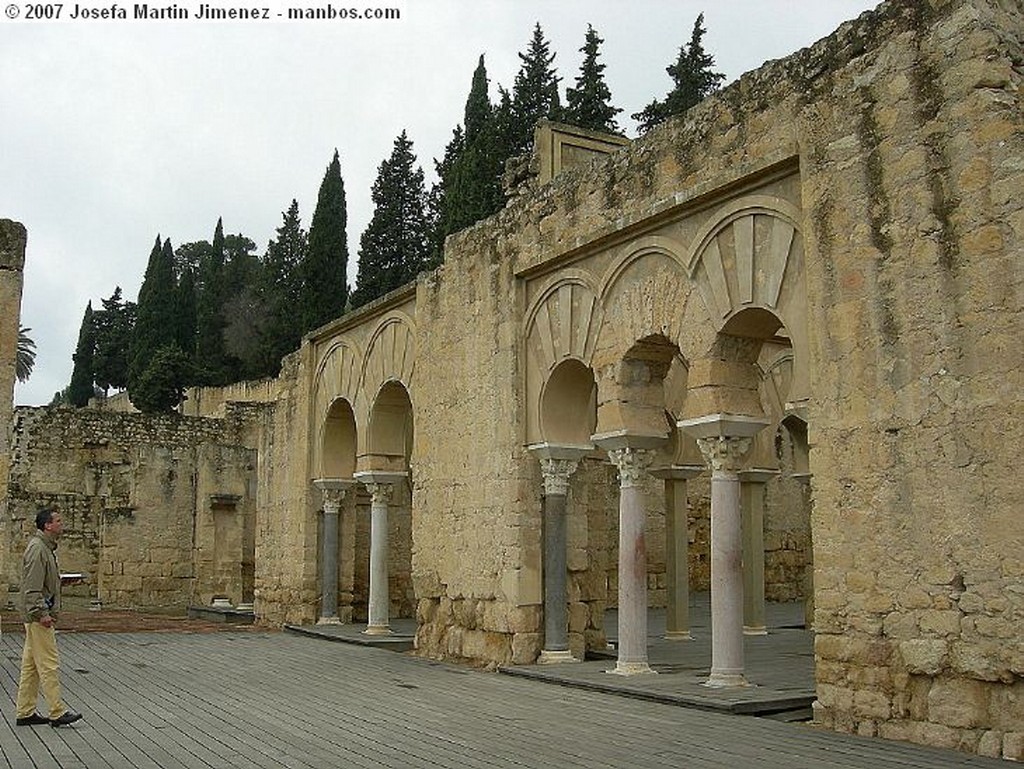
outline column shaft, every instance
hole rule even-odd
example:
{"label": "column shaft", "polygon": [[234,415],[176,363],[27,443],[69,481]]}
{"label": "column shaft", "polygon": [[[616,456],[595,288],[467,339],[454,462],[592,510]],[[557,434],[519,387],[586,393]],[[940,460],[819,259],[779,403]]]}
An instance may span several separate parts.
{"label": "column shaft", "polygon": [[365,633],[372,635],[386,635],[391,633],[389,622],[389,600],[388,567],[389,550],[388,535],[388,504],[392,489],[391,484],[372,484],[367,484],[371,494],[371,526],[368,623]]}
{"label": "column shaft", "polygon": [[761,482],[749,482],[743,481],[741,485],[743,560],[744,583],[743,587],[744,605],[743,617],[744,633],[748,635],[766,635],[764,559],[764,534],[763,529],[765,484]]}
{"label": "column shaft", "polygon": [[339,506],[335,503],[324,503],[322,551],[321,555],[322,573],[322,590],[320,623],[331,624],[338,622],[338,553],[339,531]]}
{"label": "column shaft", "polygon": [[736,473],[715,469],[711,483],[711,603],[712,625],[712,663],[708,686],[729,686],[744,685],[743,613],[743,590],[740,504],[740,484]]}
{"label": "column shaft", "polygon": [[691,638],[689,623],[688,526],[687,505],[687,481],[668,477],[665,481],[666,519],[666,578],[667,582],[666,639],[685,640]]}
{"label": "column shaft", "polygon": [[567,652],[569,648],[568,637],[566,522],[566,496],[553,494],[544,496],[544,601],[545,631],[544,652]]}

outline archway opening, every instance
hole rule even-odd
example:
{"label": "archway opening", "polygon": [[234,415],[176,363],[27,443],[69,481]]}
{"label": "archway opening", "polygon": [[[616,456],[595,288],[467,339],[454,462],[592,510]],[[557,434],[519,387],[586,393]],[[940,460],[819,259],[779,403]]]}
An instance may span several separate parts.
{"label": "archway opening", "polygon": [[330,406],[322,427],[321,456],[321,478],[351,478],[355,470],[356,462],[356,426],[355,417],[351,406],[346,399],[337,399]]}

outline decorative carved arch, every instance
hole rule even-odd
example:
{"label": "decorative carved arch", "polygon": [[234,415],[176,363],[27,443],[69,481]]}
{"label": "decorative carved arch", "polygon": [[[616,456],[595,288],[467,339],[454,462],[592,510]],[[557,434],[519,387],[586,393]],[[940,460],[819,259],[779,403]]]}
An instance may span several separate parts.
{"label": "decorative carved arch", "polygon": [[358,390],[360,355],[354,346],[345,339],[331,345],[324,354],[317,368],[314,381],[312,417],[315,421],[312,434],[317,437],[313,443],[314,453],[313,467],[322,472],[324,461],[323,451],[325,432],[332,406],[339,400],[345,400],[350,406],[354,405]]}
{"label": "decorative carved arch", "polygon": [[694,239],[688,262],[688,270],[712,318],[724,319],[747,307],[762,307],[774,310],[779,307],[782,285],[787,276],[791,280],[802,279],[803,275],[788,275],[796,251],[803,248],[799,226],[800,212],[794,205],[782,199],[766,196],[749,196],[728,204],[714,220],[703,226]]}
{"label": "decorative carved arch", "polygon": [[551,280],[539,293],[526,314],[524,334],[528,350],[541,372],[549,372],[565,358],[575,358],[588,365],[592,357],[602,316],[601,310],[596,300],[597,294],[589,275],[577,270],[566,270]]}
{"label": "decorative carved arch", "polygon": [[661,235],[649,235],[627,243],[620,250],[620,254],[605,275],[600,286],[599,301],[605,317],[615,316],[615,327],[609,330],[606,323],[601,330],[602,335],[611,330],[620,345],[631,345],[634,341],[653,335],[661,335],[677,344],[681,337],[683,319],[691,288],[682,255],[686,252],[684,246],[673,238]]}
{"label": "decorative carved arch", "polygon": [[411,384],[415,363],[416,349],[414,327],[412,320],[404,313],[392,312],[381,320],[370,339],[363,362],[360,391],[361,399],[365,407],[373,403],[378,392],[385,383],[392,380],[401,382],[411,396],[412,390]]}

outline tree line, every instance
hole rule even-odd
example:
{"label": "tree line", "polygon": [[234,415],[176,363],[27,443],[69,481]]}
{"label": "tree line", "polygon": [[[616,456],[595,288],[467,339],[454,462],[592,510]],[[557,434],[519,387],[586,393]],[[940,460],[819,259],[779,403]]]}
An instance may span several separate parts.
{"label": "tree line", "polygon": [[[304,334],[399,287],[441,262],[445,237],[499,211],[506,201],[502,180],[508,161],[530,150],[537,121],[548,119],[602,132],[622,134],[599,56],[603,38],[588,24],[579,72],[562,105],[555,57],[540,25],[536,24],[510,91],[499,84],[495,103],[490,100],[485,58],[481,55],[472,76],[462,122],[456,125],[440,160],[434,159],[437,180],[428,191],[410,139],[404,130],[395,138],[391,153],[380,165],[370,192],[375,211],[360,239],[354,290],[349,291],[346,198],[337,149],[326,170],[308,231],[302,227],[297,200],[292,200],[262,256],[256,254],[256,243],[242,234],[226,234],[219,218],[211,239],[174,246],[157,235],[136,302],[125,301],[119,287],[95,309],[88,303],[82,320],[70,386],[55,395],[53,402],[81,406],[113,389],[127,389],[134,406],[145,412],[173,411],[187,386],[214,386],[277,375],[283,356],[298,348]],[[673,82],[670,92],[632,115],[641,134],[690,108],[718,88],[724,79],[703,47],[703,13],[697,17],[689,40],[666,70]]]}

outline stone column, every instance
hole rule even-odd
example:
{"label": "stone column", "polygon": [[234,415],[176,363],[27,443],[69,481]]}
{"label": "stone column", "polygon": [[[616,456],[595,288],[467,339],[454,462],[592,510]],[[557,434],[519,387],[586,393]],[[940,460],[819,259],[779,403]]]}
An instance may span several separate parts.
{"label": "stone column", "polygon": [[778,475],[778,471],[767,469],[755,469],[738,472],[741,485],[742,551],[743,575],[743,631],[745,635],[767,635],[765,612],[764,541],[764,499],[767,481]]}
{"label": "stone column", "polygon": [[566,505],[569,477],[577,469],[579,459],[593,447],[563,446],[544,443],[527,447],[539,457],[543,475],[544,489],[543,511],[544,523],[543,583],[544,587],[544,646],[538,659],[539,664],[578,662],[569,649],[568,630],[567,559]]}
{"label": "stone column", "polygon": [[735,687],[748,685],[744,673],[743,624],[743,588],[739,469],[741,461],[750,449],[753,437],[767,422],[755,417],[717,414],[706,417],[680,421],[678,425],[696,437],[698,446],[712,470],[711,493],[711,588],[712,662],[710,676],[704,685],[711,687]]}
{"label": "stone column", "polygon": [[608,450],[608,457],[618,469],[620,486],[619,517],[618,594],[618,656],[616,666],[611,672],[622,675],[653,673],[648,663],[647,636],[648,631],[647,610],[647,568],[645,535],[646,521],[641,482],[655,455],[653,449],[626,447]]}
{"label": "stone column", "polygon": [[338,578],[339,522],[340,508],[347,489],[354,481],[339,479],[319,479],[314,481],[314,485],[321,491],[323,498],[323,536],[321,546],[321,578],[322,582],[321,605],[321,615],[316,624],[340,624],[338,613]]}
{"label": "stone column", "polygon": [[388,575],[389,544],[388,539],[388,506],[393,493],[393,485],[388,483],[368,483],[367,488],[371,496],[371,533],[368,614],[368,625],[364,633],[374,635],[386,635],[391,633],[389,622],[389,609],[390,605]]}
{"label": "stone column", "polygon": [[666,540],[666,575],[667,591],[665,640],[692,640],[689,623],[688,524],[687,501],[687,481],[705,471],[702,465],[672,465],[653,469],[650,474],[664,479],[665,488]]}

